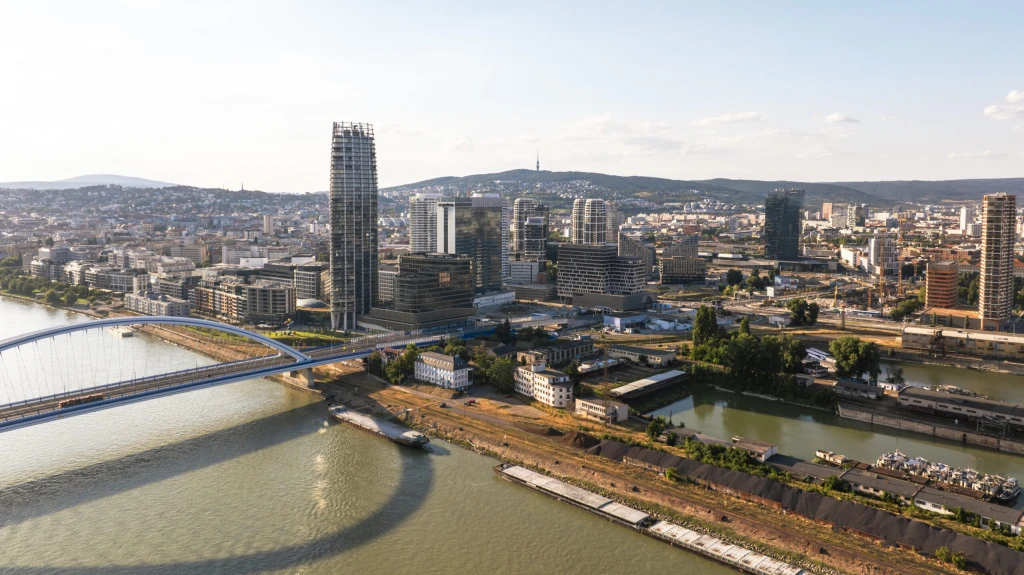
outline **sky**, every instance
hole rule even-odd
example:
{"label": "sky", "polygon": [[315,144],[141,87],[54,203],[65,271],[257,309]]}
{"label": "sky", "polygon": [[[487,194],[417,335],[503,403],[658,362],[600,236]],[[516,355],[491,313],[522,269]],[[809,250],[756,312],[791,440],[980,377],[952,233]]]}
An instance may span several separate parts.
{"label": "sky", "polygon": [[374,124],[381,188],[437,177],[533,168],[538,151],[542,169],[690,179],[728,178],[815,181],[1024,177],[1024,3],[956,2],[528,2],[249,1],[245,2],[132,0],[116,1],[0,0],[0,181],[55,180],[86,174],[110,173],[199,186],[307,192],[328,188],[331,125],[334,120]]}

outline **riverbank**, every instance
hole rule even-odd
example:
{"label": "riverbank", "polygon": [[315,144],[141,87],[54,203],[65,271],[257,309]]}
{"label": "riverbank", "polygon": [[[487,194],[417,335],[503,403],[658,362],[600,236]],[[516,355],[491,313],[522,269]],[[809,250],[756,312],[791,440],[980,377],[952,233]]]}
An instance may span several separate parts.
{"label": "riverbank", "polygon": [[[474,407],[462,406],[441,408],[436,398],[420,396],[405,389],[380,386],[365,376],[344,381],[326,383],[323,387],[340,400],[357,408],[379,409],[390,413],[410,409],[409,425],[421,431],[506,462],[529,467],[649,513],[653,511],[678,524],[705,526],[717,537],[726,536],[756,551],[803,567],[814,573],[826,573],[832,570],[853,574],[952,573],[929,559],[907,551],[881,548],[872,540],[835,532],[824,526],[761,506],[743,502],[726,494],[707,490],[688,483],[672,483],[655,474],[585,453],[559,434],[545,435],[524,431],[511,420],[499,419]],[[564,422],[562,428],[601,436],[603,428],[597,424],[583,423],[563,413],[557,416]]]}

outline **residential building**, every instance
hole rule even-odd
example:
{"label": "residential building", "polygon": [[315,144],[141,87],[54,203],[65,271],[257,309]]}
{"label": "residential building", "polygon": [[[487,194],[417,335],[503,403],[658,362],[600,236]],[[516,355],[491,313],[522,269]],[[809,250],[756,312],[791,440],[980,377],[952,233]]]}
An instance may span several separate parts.
{"label": "residential building", "polygon": [[579,398],[575,400],[575,411],[576,415],[608,423],[616,423],[628,420],[628,406],[624,403],[614,401],[605,399],[591,398]]}
{"label": "residential building", "polygon": [[432,252],[437,249],[437,206],[443,195],[439,193],[417,193],[409,197],[409,229],[410,253],[423,253]]}
{"label": "residential building", "polygon": [[368,124],[338,122],[333,125],[331,165],[330,200],[331,245],[330,254],[331,282],[331,328],[348,330],[357,326],[357,317],[368,313],[376,300],[378,245],[377,212],[377,168],[373,127]]}
{"label": "residential building", "polygon": [[40,259],[48,259],[57,264],[64,264],[73,260],[72,250],[66,246],[57,246],[53,247],[40,247],[36,256]]}
{"label": "residential building", "polygon": [[191,245],[176,245],[169,248],[170,257],[182,257],[190,260],[198,266],[210,260],[209,251],[207,246],[202,244],[193,244]]}
{"label": "residential building", "polygon": [[805,190],[784,190],[778,189],[769,193],[765,203],[765,221],[763,234],[765,242],[765,258],[771,260],[797,260],[799,256],[799,243],[802,231],[801,223]]}
{"label": "residential building", "polygon": [[126,293],[124,299],[124,306],[127,310],[147,315],[162,316],[189,317],[191,305],[188,301],[151,291],[138,293]]}
{"label": "residential building", "polygon": [[268,214],[263,216],[263,226],[262,231],[264,236],[274,236],[274,217]]}
{"label": "residential building", "polygon": [[158,277],[154,283],[156,293],[178,299],[188,301],[192,290],[198,285],[201,278],[201,276],[183,275],[177,276],[168,276]]}
{"label": "residential building", "polygon": [[695,257],[662,257],[658,263],[661,284],[681,284],[703,282],[707,273],[707,263],[703,258]]}
{"label": "residential building", "polygon": [[1004,193],[984,195],[982,217],[982,248],[980,268],[979,315],[983,323],[993,322],[997,327],[1011,318],[1014,302],[1013,252],[1015,241],[1016,196]]}
{"label": "residential building", "polygon": [[507,257],[507,245],[502,245],[504,213],[503,201],[498,195],[491,195],[448,199],[438,202],[437,217],[437,253],[454,254],[470,257],[472,264],[475,288],[478,293],[500,290],[503,282],[503,259]]}
{"label": "residential building", "polygon": [[926,298],[925,303],[927,308],[955,308],[958,300],[958,284],[959,268],[956,262],[949,261],[941,262],[934,261],[927,264],[926,273]]}
{"label": "residential building", "polygon": [[645,244],[639,236],[627,234],[625,231],[619,231],[617,235],[618,241],[618,255],[636,257],[642,260],[646,273],[646,277],[650,279],[656,279],[658,276],[658,268],[656,262],[656,251],[653,245]]}
{"label": "residential building", "polygon": [[960,208],[959,225],[959,229],[966,235],[971,235],[966,233],[968,226],[974,223],[976,215],[976,209],[972,206],[964,206]]}
{"label": "residential building", "polygon": [[881,272],[881,266],[884,266],[886,275],[894,275],[898,274],[900,264],[896,247],[896,238],[885,235],[879,236],[877,235],[869,238],[868,249],[868,269],[864,270],[870,273],[877,274]]}
{"label": "residential building", "polygon": [[571,216],[571,240],[573,244],[602,245],[607,244],[607,202],[599,199],[588,199],[578,198],[574,200]]}
{"label": "residential building", "polygon": [[556,370],[548,369],[543,354],[534,354],[527,364],[516,368],[515,379],[515,392],[531,397],[540,402],[556,408],[567,408],[573,405],[573,389],[568,375]]}
{"label": "residential building", "polygon": [[295,288],[291,283],[275,280],[257,279],[247,284],[243,278],[225,276],[216,280],[201,280],[191,293],[191,302],[194,310],[235,322],[246,323],[268,323],[273,324],[282,322],[294,314],[296,307]]}
{"label": "residential building", "polygon": [[422,352],[417,357],[414,367],[414,379],[448,389],[463,390],[469,387],[473,383],[470,376],[472,369],[464,360],[457,356],[451,356],[434,352]]}

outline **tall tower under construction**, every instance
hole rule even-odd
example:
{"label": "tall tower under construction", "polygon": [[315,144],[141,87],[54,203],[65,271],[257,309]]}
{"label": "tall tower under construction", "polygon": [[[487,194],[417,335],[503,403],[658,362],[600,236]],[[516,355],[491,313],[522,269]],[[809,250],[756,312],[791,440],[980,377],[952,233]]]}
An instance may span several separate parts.
{"label": "tall tower under construction", "polygon": [[367,314],[375,300],[377,286],[376,282],[378,263],[378,231],[377,227],[378,191],[374,133],[370,124],[336,122],[333,126],[329,202],[331,229],[330,264],[331,274],[331,328],[348,330],[356,327],[357,316]]}

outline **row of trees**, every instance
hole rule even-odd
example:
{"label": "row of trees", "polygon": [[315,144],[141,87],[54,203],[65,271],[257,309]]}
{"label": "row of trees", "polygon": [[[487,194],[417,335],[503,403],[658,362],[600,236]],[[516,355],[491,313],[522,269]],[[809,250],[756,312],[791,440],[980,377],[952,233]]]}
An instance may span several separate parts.
{"label": "row of trees", "polygon": [[54,282],[44,278],[25,275],[21,267],[21,260],[17,258],[6,258],[0,261],[0,290],[16,295],[35,297],[37,293],[43,293],[44,301],[53,305],[73,305],[80,299],[87,299],[90,303],[106,295],[104,292],[79,285],[72,285],[62,282]]}
{"label": "row of trees", "polygon": [[797,326],[810,326],[816,324],[820,311],[820,306],[815,302],[808,303],[804,298],[798,298],[789,301],[786,306],[791,314],[791,324]]}

